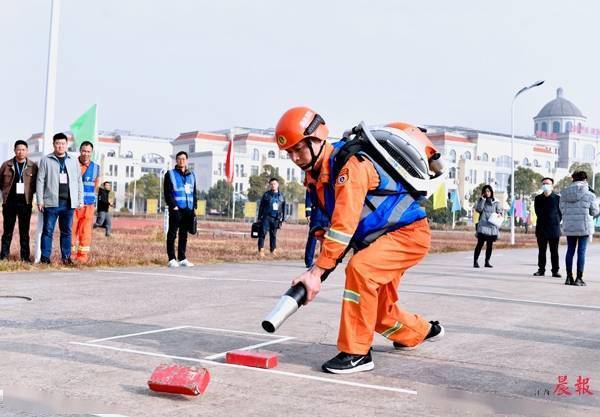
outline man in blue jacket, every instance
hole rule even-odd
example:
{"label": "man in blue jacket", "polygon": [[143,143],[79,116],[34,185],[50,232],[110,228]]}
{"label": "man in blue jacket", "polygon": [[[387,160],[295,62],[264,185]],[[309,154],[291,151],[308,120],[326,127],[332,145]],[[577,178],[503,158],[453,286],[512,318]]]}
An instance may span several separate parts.
{"label": "man in blue jacket", "polygon": [[265,234],[269,233],[270,252],[274,255],[277,255],[276,242],[276,234],[284,219],[285,213],[285,197],[279,190],[279,181],[275,178],[271,178],[269,181],[270,190],[264,193],[259,206],[258,220],[262,223],[262,229],[258,239],[258,251],[261,258],[265,257],[264,248]]}
{"label": "man in blue jacket", "polygon": [[[196,191],[196,179],[194,173],[189,170],[187,166],[188,155],[185,151],[181,151],[176,154],[176,167],[170,170],[165,174],[164,181],[164,195],[169,211],[169,225],[167,235],[167,241],[168,267],[189,267],[194,265],[186,259],[187,236],[195,217],[195,209],[197,208]],[[178,252],[177,259],[175,255],[175,240],[179,231]]]}

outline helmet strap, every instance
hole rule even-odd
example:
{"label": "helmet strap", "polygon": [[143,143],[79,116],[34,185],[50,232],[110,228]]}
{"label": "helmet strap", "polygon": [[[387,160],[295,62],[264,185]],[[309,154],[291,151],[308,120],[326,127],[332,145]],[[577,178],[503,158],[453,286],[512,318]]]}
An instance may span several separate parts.
{"label": "helmet strap", "polygon": [[321,145],[317,153],[315,154],[313,149],[312,147],[312,143],[310,143],[310,138],[306,138],[305,140],[307,141],[307,146],[311,154],[311,161],[307,164],[301,168],[305,171],[311,171],[311,175],[315,176],[316,173],[313,172],[314,165],[315,165],[323,150],[326,141],[322,141]]}

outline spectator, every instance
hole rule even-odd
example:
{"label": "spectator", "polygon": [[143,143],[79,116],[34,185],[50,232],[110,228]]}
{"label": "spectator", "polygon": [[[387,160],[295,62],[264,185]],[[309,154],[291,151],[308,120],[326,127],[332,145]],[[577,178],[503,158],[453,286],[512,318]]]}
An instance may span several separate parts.
{"label": "spectator", "polygon": [[60,233],[60,245],[62,261],[65,265],[72,265],[71,253],[72,233],[72,224],[74,209],[83,207],[83,185],[78,160],[67,153],[67,137],[62,132],[53,136],[54,152],[41,159],[38,172],[36,190],[39,211],[43,212],[43,228],[41,240],[41,263],[49,264],[52,250],[52,238],[57,219],[59,223]]}
{"label": "spectator", "polygon": [[83,263],[87,263],[91,249],[92,231],[94,220],[94,210],[96,203],[96,198],[95,191],[99,184],[100,178],[100,166],[96,163],[92,161],[93,145],[90,141],[83,141],[80,146],[80,155],[78,159],[82,178],[83,188],[83,207],[75,210],[73,220],[72,252],[78,262]]}
{"label": "spectator", "polygon": [[[600,211],[598,203],[594,194],[589,189],[587,182],[587,174],[583,171],[577,171],[572,174],[573,183],[561,193],[560,205],[560,209],[563,214],[563,232],[567,237],[567,246],[566,261],[567,277],[565,285],[585,286],[587,284],[583,280],[583,275],[585,263],[585,253],[589,236],[592,232],[590,223],[589,216],[598,216]],[[576,279],[573,281],[572,267],[574,255],[577,248],[577,272]]]}
{"label": "spectator", "polygon": [[269,181],[270,190],[264,193],[259,206],[258,220],[262,223],[262,230],[258,239],[258,250],[260,258],[264,258],[264,242],[267,231],[269,233],[270,253],[277,256],[276,241],[276,237],[277,231],[281,226],[284,219],[285,211],[285,199],[283,194],[279,192],[279,184],[277,178],[271,178]]}
{"label": "spectator", "polygon": [[[194,219],[197,206],[196,195],[196,179],[194,173],[187,168],[188,153],[181,151],[176,154],[176,167],[165,174],[164,181],[164,196],[169,209],[169,225],[167,235],[167,241],[168,267],[177,267],[181,266],[186,267],[195,266],[186,257],[187,236],[192,226]],[[175,251],[174,247],[177,234],[179,234],[177,259],[175,256]]]}
{"label": "spectator", "polygon": [[29,234],[33,195],[35,191],[38,168],[36,164],[27,158],[28,152],[28,144],[22,140],[17,140],[14,145],[14,158],[4,162],[0,168],[0,181],[2,189],[3,205],[3,233],[1,241],[0,260],[6,260],[10,254],[10,249],[15,223],[18,217],[20,242],[20,259],[25,262],[30,262]]}
{"label": "spectator", "polygon": [[105,180],[98,192],[97,215],[96,223],[94,224],[94,228],[106,228],[105,236],[110,238],[112,231],[112,215],[110,212],[110,207],[115,208],[116,202],[113,195],[111,193],[111,183]]}
{"label": "spectator", "polygon": [[485,185],[482,189],[482,195],[476,204],[476,210],[480,215],[476,228],[476,236],[478,241],[474,251],[474,268],[479,268],[478,259],[484,243],[486,244],[485,263],[485,267],[491,268],[493,267],[490,263],[490,259],[492,254],[493,242],[497,240],[499,233],[499,228],[489,220],[494,213],[502,214],[499,204],[494,198],[493,190],[490,185]]}
{"label": "spectator", "polygon": [[552,269],[552,276],[560,279],[559,268],[559,257],[558,253],[559,241],[561,232],[560,227],[560,223],[562,219],[562,214],[560,208],[560,196],[553,192],[554,182],[552,178],[547,177],[542,179],[542,188],[543,192],[535,197],[534,204],[534,208],[537,218],[535,231],[538,245],[538,271],[533,274],[535,276],[544,276],[546,267],[546,254],[547,248],[549,245]]}

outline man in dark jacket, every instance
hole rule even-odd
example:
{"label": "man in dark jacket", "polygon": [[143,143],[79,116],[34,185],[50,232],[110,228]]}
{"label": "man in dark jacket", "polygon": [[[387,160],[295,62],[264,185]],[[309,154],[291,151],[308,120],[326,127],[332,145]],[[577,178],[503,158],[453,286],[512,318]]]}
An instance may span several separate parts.
{"label": "man in dark jacket", "polygon": [[259,255],[262,259],[265,256],[264,251],[264,242],[266,233],[269,232],[270,246],[270,252],[275,255],[277,254],[276,245],[276,234],[284,219],[285,211],[285,199],[283,194],[279,192],[279,184],[277,178],[271,178],[269,181],[270,190],[264,193],[259,206],[258,220],[262,223],[262,230],[258,239],[258,247]]}
{"label": "man in dark jacket", "polygon": [[27,158],[28,146],[24,140],[17,140],[14,145],[15,157],[3,163],[0,169],[0,182],[3,200],[3,233],[1,243],[0,260],[8,259],[10,251],[10,246],[16,221],[18,216],[20,242],[20,257],[22,261],[30,262],[29,234],[33,195],[35,194],[38,167],[35,163]]}
{"label": "man in dark jacket", "polygon": [[536,227],[536,236],[539,250],[538,257],[538,271],[533,274],[535,276],[544,276],[546,267],[546,253],[548,245],[550,250],[552,269],[552,276],[559,278],[562,276],[558,273],[559,267],[559,261],[558,248],[561,232],[560,227],[560,223],[562,219],[562,214],[559,207],[560,197],[553,192],[554,182],[552,178],[543,178],[542,183],[543,192],[535,197],[534,203],[534,207],[537,218]]}
{"label": "man in dark jacket", "polygon": [[107,237],[111,237],[112,227],[112,216],[110,212],[110,207],[114,208],[116,203],[111,194],[111,183],[106,180],[98,190],[97,209],[97,217],[95,225],[94,223],[94,228],[102,227],[106,229],[105,236]]}
{"label": "man in dark jacket", "polygon": [[[176,156],[176,167],[165,174],[164,181],[164,195],[169,211],[169,223],[167,235],[167,252],[169,260],[168,267],[188,267],[193,265],[186,257],[187,236],[193,223],[197,206],[196,187],[196,179],[194,173],[189,170],[187,166],[188,154],[183,151],[179,151]],[[179,237],[177,259],[174,250],[176,236],[178,231]]]}

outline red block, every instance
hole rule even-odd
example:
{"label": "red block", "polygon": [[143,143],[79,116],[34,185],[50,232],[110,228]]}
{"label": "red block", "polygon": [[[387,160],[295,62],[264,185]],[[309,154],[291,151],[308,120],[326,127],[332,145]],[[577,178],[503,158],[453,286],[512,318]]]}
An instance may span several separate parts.
{"label": "red block", "polygon": [[237,350],[233,351],[227,352],[226,357],[226,362],[232,364],[254,367],[263,368],[267,369],[276,367],[278,364],[278,354],[274,352],[264,351],[252,351]]}
{"label": "red block", "polygon": [[208,370],[204,368],[188,367],[175,364],[160,364],[153,372],[148,381],[148,386],[153,391],[187,395],[198,395],[204,393],[210,380],[210,375]]}

